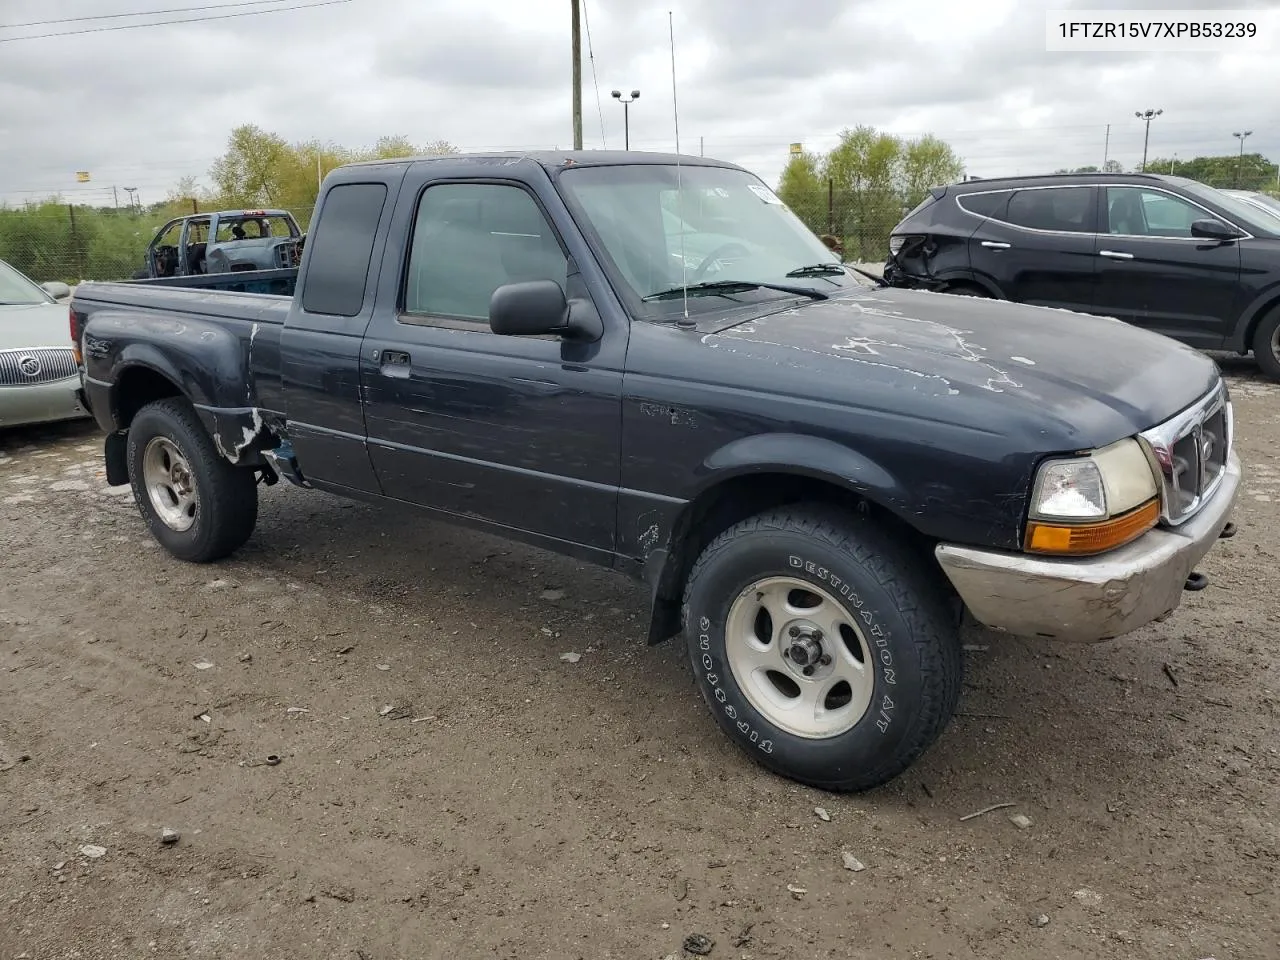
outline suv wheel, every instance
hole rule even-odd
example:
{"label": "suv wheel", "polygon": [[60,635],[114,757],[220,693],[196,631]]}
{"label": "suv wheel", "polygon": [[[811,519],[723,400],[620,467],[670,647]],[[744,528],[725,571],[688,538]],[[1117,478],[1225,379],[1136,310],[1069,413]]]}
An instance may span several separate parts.
{"label": "suv wheel", "polygon": [[1256,359],[1263,372],[1273,379],[1280,380],[1280,305],[1270,311],[1261,321],[1255,331],[1252,347]]}

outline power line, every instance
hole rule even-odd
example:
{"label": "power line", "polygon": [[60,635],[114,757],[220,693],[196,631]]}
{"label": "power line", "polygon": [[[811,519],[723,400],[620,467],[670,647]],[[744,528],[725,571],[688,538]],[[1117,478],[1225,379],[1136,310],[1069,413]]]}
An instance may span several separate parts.
{"label": "power line", "polygon": [[583,0],[582,8],[588,43],[588,50],[597,101],[601,129],[602,147],[607,149],[607,143],[605,135],[602,105],[593,51],[586,0]]}
{"label": "power line", "polygon": [[222,3],[197,6],[100,15],[86,16],[0,25],[0,29],[12,29],[100,20],[126,18],[201,11],[202,10],[215,10],[264,5],[283,2],[283,0],[239,0],[239,2]]}
{"label": "power line", "polygon": [[181,24],[246,17],[350,3],[353,0],[320,0],[314,2],[285,6],[264,10],[245,11],[234,13],[146,23],[108,26],[19,37],[0,38],[0,43],[24,41],[93,33],[107,32],[177,24]]}

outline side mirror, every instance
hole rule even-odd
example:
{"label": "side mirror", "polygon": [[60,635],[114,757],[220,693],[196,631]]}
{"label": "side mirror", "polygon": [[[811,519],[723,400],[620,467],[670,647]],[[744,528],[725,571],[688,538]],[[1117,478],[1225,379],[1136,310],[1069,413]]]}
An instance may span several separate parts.
{"label": "side mirror", "polygon": [[1198,238],[1223,241],[1235,239],[1241,235],[1235,229],[1216,219],[1207,218],[1194,221],[1190,227],[1191,237]]}
{"label": "side mirror", "polygon": [[498,287],[491,296],[489,315],[490,328],[495,334],[513,336],[531,336],[569,333],[569,306],[564,293],[559,284],[551,280],[535,280],[508,284]]}
{"label": "side mirror", "polygon": [[66,283],[54,281],[41,284],[43,290],[56,299],[64,299],[70,297],[72,292],[70,288]]}

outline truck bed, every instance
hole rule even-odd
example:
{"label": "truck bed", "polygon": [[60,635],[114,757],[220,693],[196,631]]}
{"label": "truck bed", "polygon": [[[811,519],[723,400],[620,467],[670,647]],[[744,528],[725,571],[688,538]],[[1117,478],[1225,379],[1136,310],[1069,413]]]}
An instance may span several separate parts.
{"label": "truck bed", "polygon": [[[292,296],[223,289],[225,281],[239,278],[234,273],[211,277],[185,277],[162,281],[86,282],[76,288],[73,304],[81,331],[93,319],[93,335],[84,339],[85,376],[104,382],[114,379],[107,357],[135,357],[177,383],[190,384],[196,406],[219,439],[240,434],[245,420],[285,418],[285,406],[281,382],[280,336],[292,304]],[[157,363],[167,340],[176,344],[172,356],[183,357],[184,369],[164,369],[142,356],[157,351]],[[298,273],[294,270],[254,272],[260,282],[262,273]],[[107,426],[106,411],[94,411]]]}

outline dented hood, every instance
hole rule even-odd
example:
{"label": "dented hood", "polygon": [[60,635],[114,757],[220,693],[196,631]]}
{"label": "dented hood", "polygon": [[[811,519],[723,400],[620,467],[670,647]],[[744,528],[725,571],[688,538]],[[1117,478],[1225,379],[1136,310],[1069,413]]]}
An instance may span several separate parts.
{"label": "dented hood", "polygon": [[763,361],[774,371],[773,386],[791,395],[818,394],[826,401],[967,425],[986,422],[984,408],[999,422],[1036,445],[1069,448],[1101,445],[1147,428],[1170,417],[1206,393],[1220,379],[1217,367],[1207,356],[1166,337],[1109,318],[1001,301],[911,290],[860,289],[703,333],[703,345]]}

